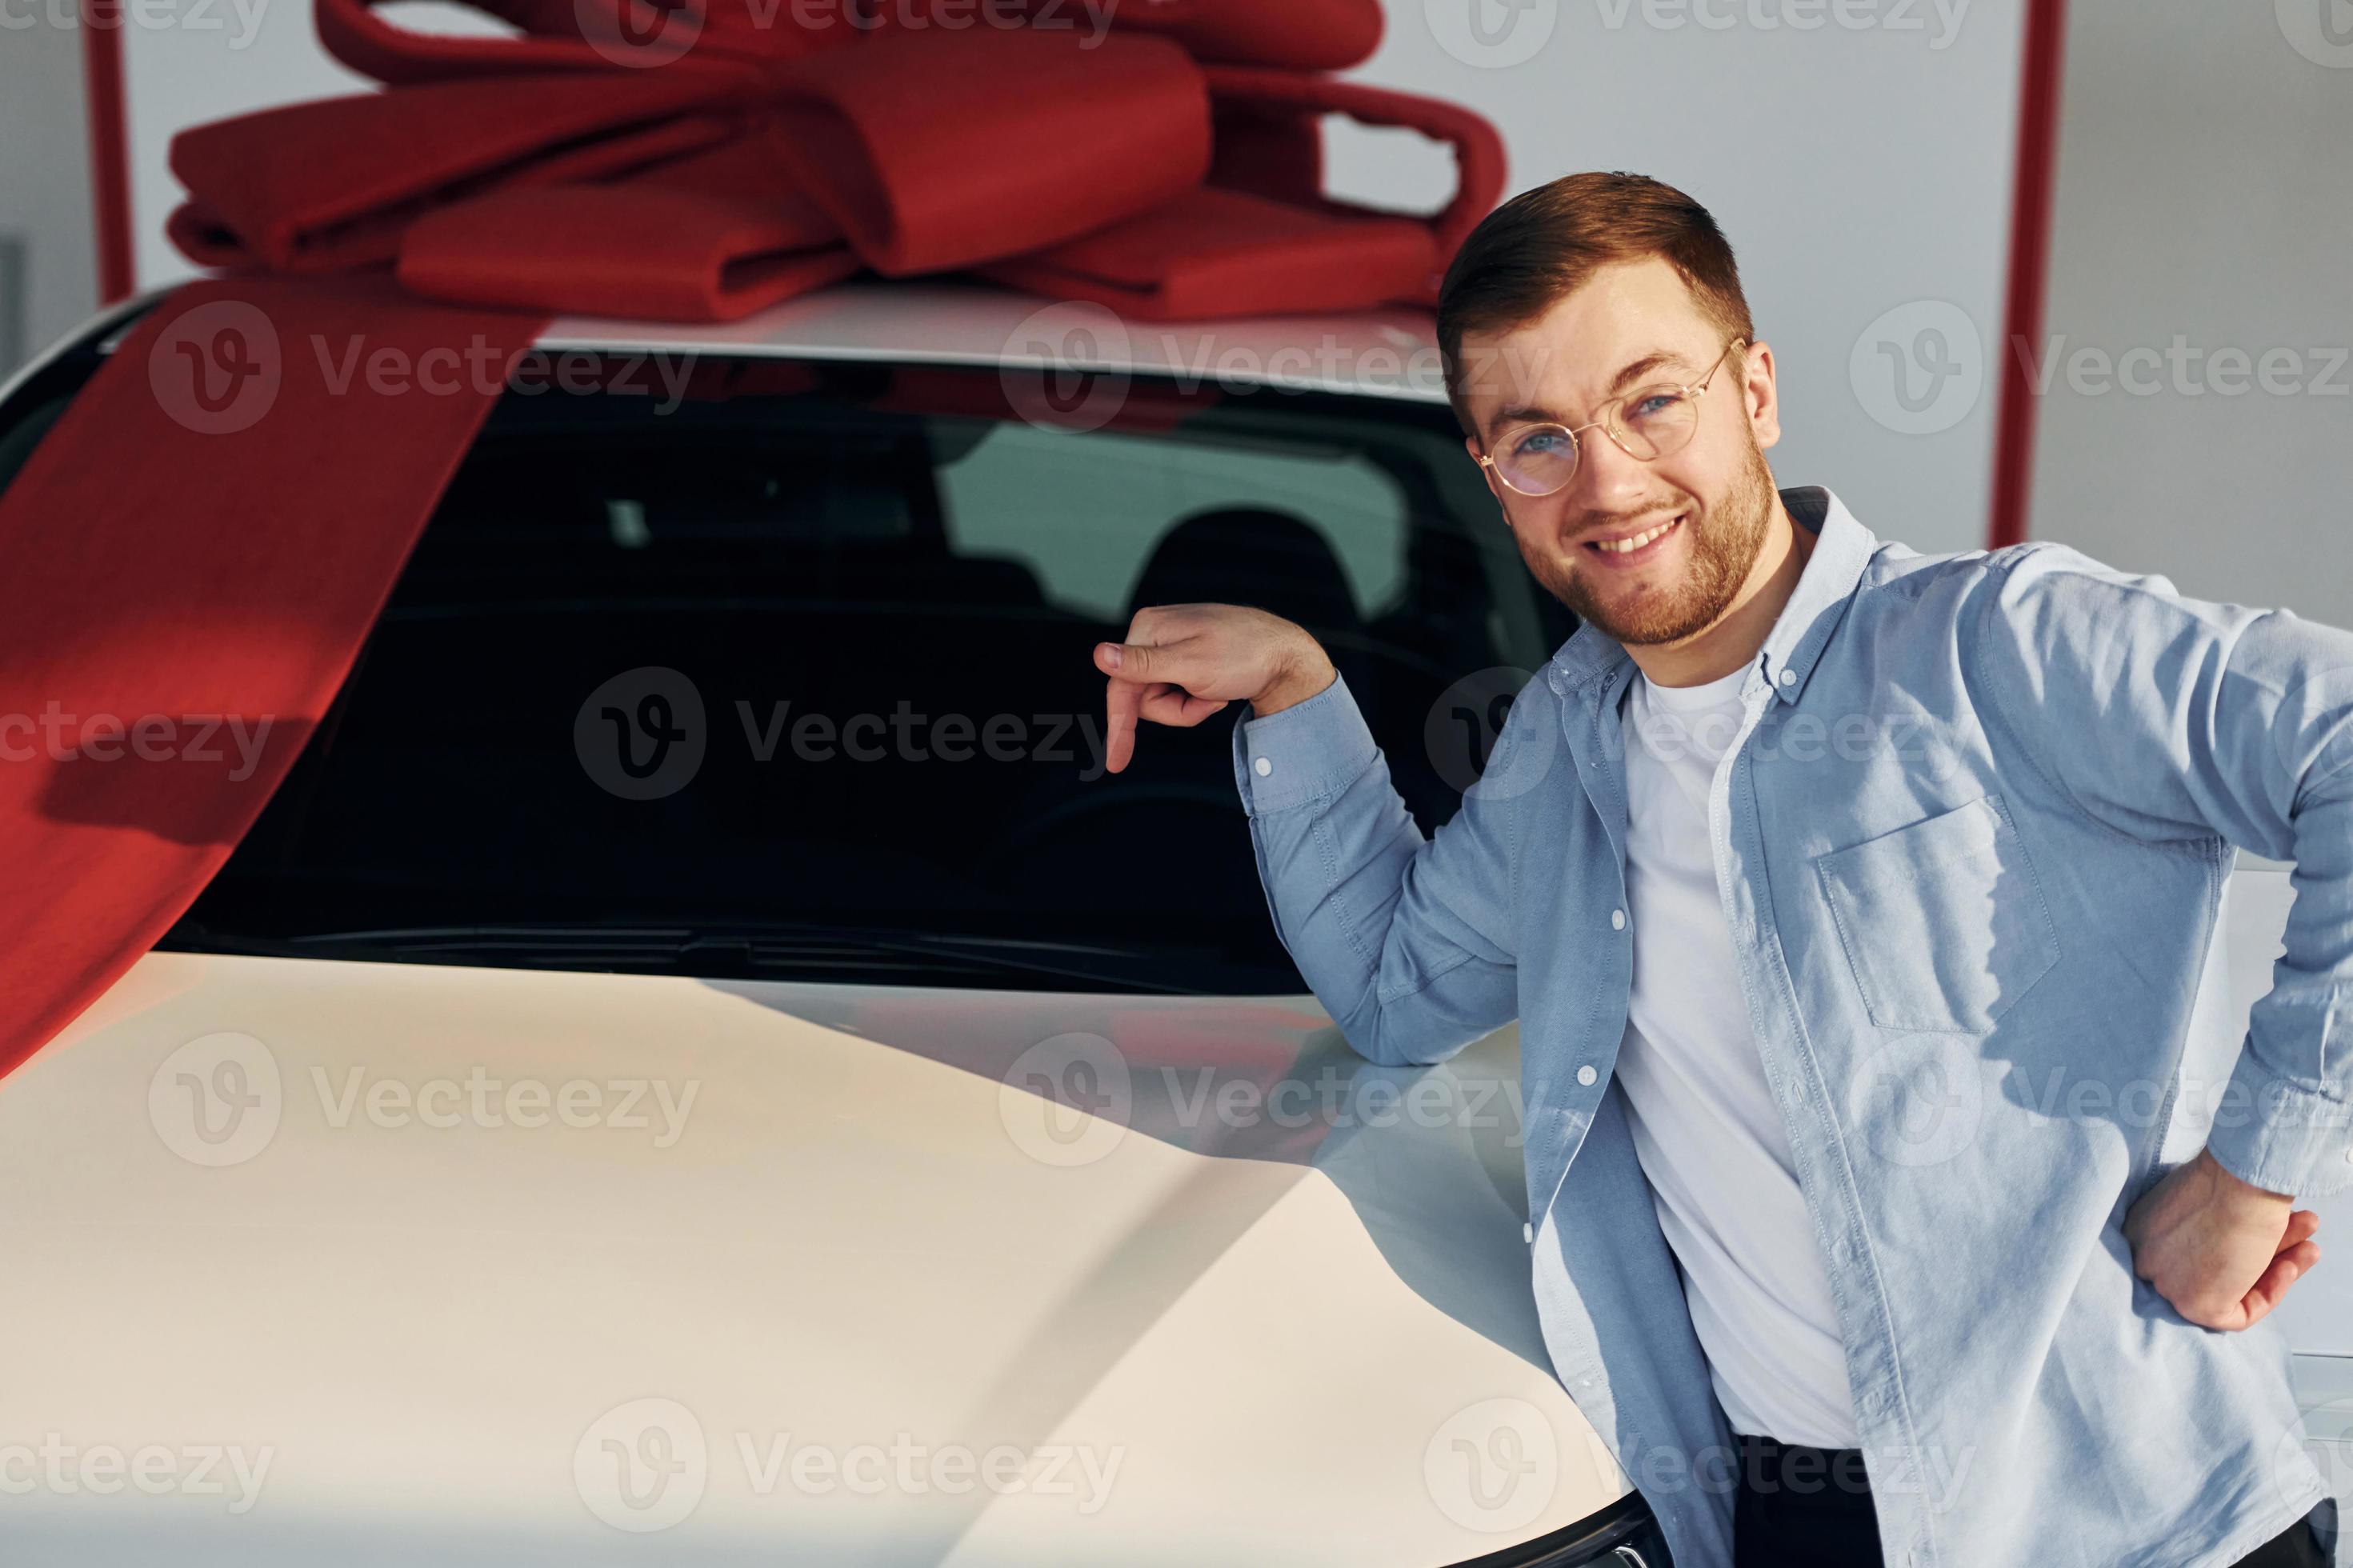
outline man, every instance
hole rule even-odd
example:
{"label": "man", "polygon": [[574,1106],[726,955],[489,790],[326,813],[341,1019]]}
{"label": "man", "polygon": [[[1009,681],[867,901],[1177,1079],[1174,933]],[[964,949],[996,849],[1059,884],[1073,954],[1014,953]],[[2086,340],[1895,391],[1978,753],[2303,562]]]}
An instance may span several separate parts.
{"label": "man", "polygon": [[[1755,334],[1728,245],[1702,206],[1653,180],[1600,174],[1568,177],[1509,202],[1468,238],[1444,280],[1438,325],[1457,416],[1530,571],[1584,622],[1519,699],[1461,811],[1427,842],[1406,811],[1345,681],[1302,628],[1242,605],[1152,606],[1094,657],[1109,681],[1110,768],[1126,766],[1137,719],[1190,726],[1237,699],[1236,773],[1280,937],[1354,1047],[1383,1063],[1435,1063],[1515,1016],[1522,1023],[1534,1284],[1556,1370],[1657,1513],[1677,1563],[1978,1568],[2320,1564],[2337,1532],[2336,1506],[2299,1443],[2284,1345],[2263,1316],[2319,1255],[2307,1199],[2353,1182],[2353,634],[2178,593],[2049,542],[1931,557],[1873,536],[1825,489],[1777,490],[1763,455],[1780,433],[1774,354]],[[2179,1096],[2189,1015],[2234,845],[2298,863],[2286,950],[2221,1094],[2197,1107]],[[2205,1147],[2159,1163],[2175,1127]]]}

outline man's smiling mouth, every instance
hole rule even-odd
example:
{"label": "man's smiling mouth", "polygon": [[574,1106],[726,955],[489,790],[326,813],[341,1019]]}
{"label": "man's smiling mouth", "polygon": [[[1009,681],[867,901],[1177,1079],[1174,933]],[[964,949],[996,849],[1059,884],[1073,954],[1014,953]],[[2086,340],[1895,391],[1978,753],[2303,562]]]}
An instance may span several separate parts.
{"label": "man's smiling mouth", "polygon": [[1602,555],[1615,557],[1630,555],[1648,549],[1670,534],[1683,523],[1685,514],[1679,514],[1641,532],[1616,540],[1584,542],[1584,548]]}

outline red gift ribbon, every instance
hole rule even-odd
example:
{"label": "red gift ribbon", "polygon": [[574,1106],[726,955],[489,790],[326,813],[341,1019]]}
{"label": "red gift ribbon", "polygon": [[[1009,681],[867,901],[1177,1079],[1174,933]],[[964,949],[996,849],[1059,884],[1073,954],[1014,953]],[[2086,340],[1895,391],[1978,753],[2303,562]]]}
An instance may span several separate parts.
{"label": "red gift ribbon", "polygon": [[[485,0],[514,37],[438,38],[390,27],[361,0],[318,0],[318,29],[329,51],[385,89],[261,111],[183,132],[171,163],[191,194],[168,227],[184,252],[230,275],[182,287],[132,328],[0,497],[0,576],[12,589],[0,651],[19,712],[59,717],[37,745],[0,717],[0,1074],[16,1068],[98,998],[183,914],[248,829],[327,708],[502,382],[456,365],[512,363],[558,310],[691,321],[731,319],[863,268],[896,277],[959,269],[1150,318],[1196,318],[1433,300],[1440,269],[1504,189],[1502,144],[1484,119],[1452,105],[1318,75],[1362,61],[1380,38],[1378,0],[1127,0],[1103,37],[1049,26],[1058,0],[890,0],[876,26],[807,25],[809,0],[650,8],[641,0]],[[1320,121],[1327,113],[1416,129],[1453,147],[1460,174],[1454,200],[1429,218],[1372,211],[1323,195]],[[355,367],[384,350],[421,372],[441,356],[454,379],[441,396],[380,389]],[[217,743],[228,719],[263,733],[250,760]],[[217,758],[190,755],[207,719]],[[1024,25],[946,25],[976,13]]]}

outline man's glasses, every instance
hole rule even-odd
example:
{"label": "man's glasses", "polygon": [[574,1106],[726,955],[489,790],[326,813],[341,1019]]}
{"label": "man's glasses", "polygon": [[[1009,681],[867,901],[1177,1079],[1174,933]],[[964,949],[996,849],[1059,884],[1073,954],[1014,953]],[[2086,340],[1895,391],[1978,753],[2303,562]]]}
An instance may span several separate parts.
{"label": "man's glasses", "polygon": [[1726,355],[1747,340],[1736,338],[1725,350],[1696,385],[1660,384],[1639,388],[1602,405],[1594,422],[1573,429],[1556,423],[1519,426],[1502,437],[1496,453],[1479,455],[1478,463],[1492,468],[1504,485],[1528,497],[1542,497],[1558,491],[1572,480],[1579,463],[1579,431],[1599,426],[1624,451],[1641,461],[1655,461],[1686,446],[1697,426],[1699,401]]}

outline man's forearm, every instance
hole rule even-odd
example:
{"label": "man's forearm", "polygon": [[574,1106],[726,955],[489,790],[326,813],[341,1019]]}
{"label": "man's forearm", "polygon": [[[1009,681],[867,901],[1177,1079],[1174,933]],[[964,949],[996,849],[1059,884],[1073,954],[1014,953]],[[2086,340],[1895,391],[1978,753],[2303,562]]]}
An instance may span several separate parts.
{"label": "man's forearm", "polygon": [[1426,839],[1397,792],[1377,743],[1345,681],[1335,672],[1314,689],[1315,668],[1270,684],[1270,701],[1291,698],[1279,713],[1245,719],[1235,726],[1234,771],[1276,933],[1352,1047],[1368,1058],[1394,1066],[1440,1060],[1516,1015],[1516,990],[1510,911],[1509,800],[1482,801],[1474,791],[1433,841]]}

